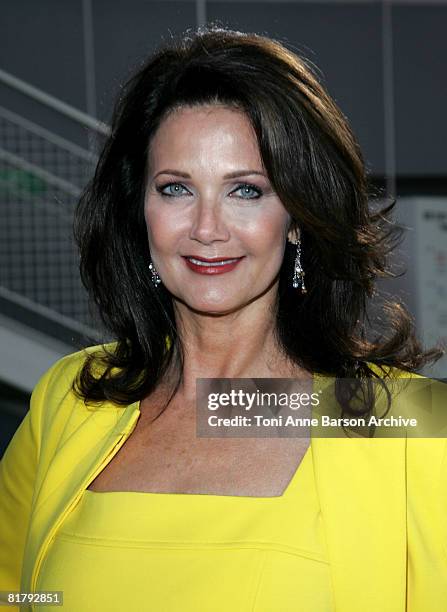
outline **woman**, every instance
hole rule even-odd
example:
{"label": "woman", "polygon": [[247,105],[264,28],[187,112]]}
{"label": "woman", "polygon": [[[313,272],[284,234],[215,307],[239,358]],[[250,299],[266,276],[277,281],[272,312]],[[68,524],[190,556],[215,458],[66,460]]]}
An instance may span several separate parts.
{"label": "woman", "polygon": [[111,132],[94,176],[76,211],[75,234],[80,248],[82,278],[116,342],[90,347],[60,360],[41,378],[33,393],[31,407],[2,460],[0,514],[4,543],[0,558],[1,590],[63,591],[65,610],[249,611],[441,611],[446,600],[445,528],[441,513],[439,475],[445,467],[444,440],[282,438],[209,438],[196,436],[196,380],[202,378],[293,378],[310,387],[326,377],[383,380],[413,372],[442,355],[440,348],[424,351],[416,338],[408,312],[397,302],[384,303],[381,314],[384,333],[373,340],[367,337],[366,307],[377,277],[388,276],[387,257],[398,229],[386,220],[392,205],[380,212],[370,211],[364,163],[347,121],[304,61],[273,39],[211,27],[186,36],[154,54],[127,85],[115,110]]}

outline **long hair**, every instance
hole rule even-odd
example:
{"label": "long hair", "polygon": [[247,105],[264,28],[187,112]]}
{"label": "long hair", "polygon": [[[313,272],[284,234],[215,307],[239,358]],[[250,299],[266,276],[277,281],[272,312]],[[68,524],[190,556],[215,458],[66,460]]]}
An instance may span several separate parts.
{"label": "long hair", "polygon": [[159,48],[123,87],[113,113],[110,138],[106,141],[94,176],[82,194],[75,213],[74,234],[80,250],[80,275],[106,326],[116,340],[113,350],[102,350],[89,355],[72,388],[86,401],[98,402],[107,399],[123,406],[142,399],[156,389],[170,370],[177,373],[171,399],[182,379],[184,352],[175,322],[173,298],[163,284],[154,288],[148,266],[150,255],[144,213],[145,185],[150,141],[166,115],[178,107],[220,103],[241,109],[251,122],[257,136],[261,157],[273,187],[301,234],[302,260],[308,294],[302,295],[291,287],[295,249],[288,242],[280,271],[275,334],[286,356],[306,370],[334,376],[367,379],[378,376],[371,364],[376,364],[387,377],[388,367],[414,372],[444,355],[440,347],[424,350],[415,333],[413,319],[402,303],[385,299],[380,308],[381,333],[371,337],[375,331],[366,308],[376,293],[376,279],[395,276],[388,267],[389,256],[404,230],[389,219],[395,200],[380,210],[374,208],[361,151],[346,119],[319,80],[312,65],[274,39],[213,26],[189,31]]}

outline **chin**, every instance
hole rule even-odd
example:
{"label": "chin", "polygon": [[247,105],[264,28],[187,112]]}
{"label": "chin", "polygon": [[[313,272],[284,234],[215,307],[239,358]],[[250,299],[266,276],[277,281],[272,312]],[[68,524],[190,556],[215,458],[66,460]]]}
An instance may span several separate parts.
{"label": "chin", "polygon": [[225,315],[238,310],[244,305],[240,300],[230,299],[228,297],[220,296],[215,296],[211,299],[206,299],[203,295],[200,300],[195,296],[190,298],[185,295],[176,299],[190,310],[197,313],[213,316]]}
{"label": "chin", "polygon": [[189,308],[195,312],[200,313],[205,315],[216,316],[228,314],[235,311],[239,310],[242,306],[241,304],[226,304],[221,302],[217,304],[208,302],[206,303],[202,302],[196,303],[192,303],[186,304]]}

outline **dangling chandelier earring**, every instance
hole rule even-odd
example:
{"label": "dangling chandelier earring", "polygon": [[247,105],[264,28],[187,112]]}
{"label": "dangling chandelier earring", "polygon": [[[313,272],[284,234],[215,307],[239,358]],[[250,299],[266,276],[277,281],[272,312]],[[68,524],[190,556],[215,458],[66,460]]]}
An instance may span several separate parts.
{"label": "dangling chandelier earring", "polygon": [[151,260],[151,262],[148,267],[149,267],[150,271],[151,271],[152,277],[151,279],[155,287],[156,287],[161,283],[161,279],[158,274],[155,268]]}
{"label": "dangling chandelier earring", "polygon": [[301,293],[306,295],[307,291],[306,287],[305,289],[304,280],[305,273],[303,270],[300,259],[301,255],[301,242],[299,237],[296,243],[297,250],[294,265],[294,270],[292,284],[293,288],[299,288],[301,284]]}

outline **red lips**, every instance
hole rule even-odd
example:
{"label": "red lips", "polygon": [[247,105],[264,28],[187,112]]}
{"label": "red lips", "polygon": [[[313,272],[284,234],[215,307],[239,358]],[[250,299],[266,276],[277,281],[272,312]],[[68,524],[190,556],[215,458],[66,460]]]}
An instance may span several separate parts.
{"label": "red lips", "polygon": [[210,263],[236,259],[240,259],[242,257],[223,257],[207,258],[199,256],[191,255],[187,256],[183,256],[186,258],[193,258],[202,261]]}
{"label": "red lips", "polygon": [[[199,257],[201,258],[193,258],[204,263],[196,263],[186,256],[184,256],[185,263],[190,270],[201,275],[220,275],[232,271],[241,261],[244,257],[237,258],[233,258],[229,260],[216,258],[210,259]],[[229,263],[223,263],[227,261]]]}

